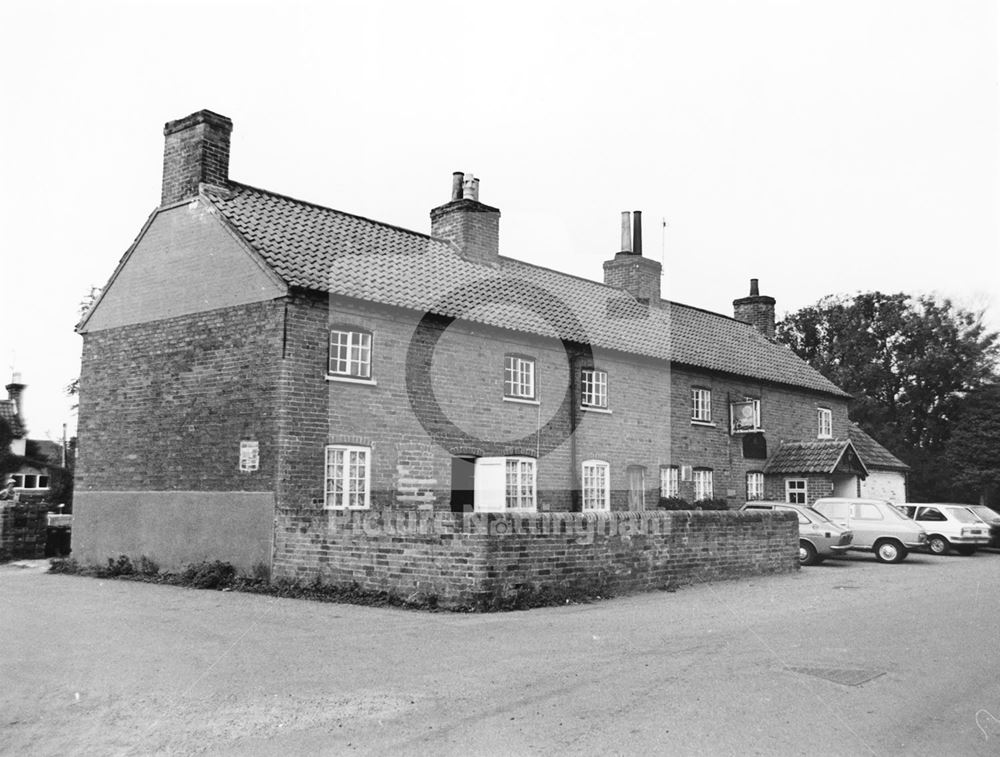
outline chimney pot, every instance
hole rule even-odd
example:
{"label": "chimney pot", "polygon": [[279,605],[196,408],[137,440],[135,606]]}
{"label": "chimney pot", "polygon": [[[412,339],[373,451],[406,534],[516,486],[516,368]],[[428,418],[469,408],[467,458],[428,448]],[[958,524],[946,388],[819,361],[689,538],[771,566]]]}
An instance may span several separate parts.
{"label": "chimney pot", "polygon": [[631,253],[632,248],[631,216],[628,211],[623,211],[621,214],[621,252],[626,252]]}
{"label": "chimney pot", "polygon": [[636,255],[642,255],[642,238],[641,215],[641,211],[635,210],[637,211],[633,211],[633,239],[632,252]]}
{"label": "chimney pot", "polygon": [[457,172],[453,172],[452,183],[451,200],[454,201],[462,199],[463,193],[464,172],[459,171]]}
{"label": "chimney pot", "polygon": [[462,199],[467,199],[478,202],[479,180],[475,178],[473,174],[469,173],[464,175]]}
{"label": "chimney pot", "polygon": [[750,278],[750,296],[754,297],[759,296],[759,286],[757,278]]}

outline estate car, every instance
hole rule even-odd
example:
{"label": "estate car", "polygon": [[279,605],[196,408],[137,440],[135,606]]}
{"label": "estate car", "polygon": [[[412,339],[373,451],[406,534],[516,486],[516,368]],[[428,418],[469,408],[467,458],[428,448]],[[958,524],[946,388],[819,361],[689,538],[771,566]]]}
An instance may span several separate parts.
{"label": "estate car", "polygon": [[905,559],[911,550],[925,548],[927,544],[927,534],[922,527],[905,516],[887,500],[844,498],[820,498],[812,506],[835,523],[851,530],[853,535],[851,549],[873,551],[880,562],[897,563]]}

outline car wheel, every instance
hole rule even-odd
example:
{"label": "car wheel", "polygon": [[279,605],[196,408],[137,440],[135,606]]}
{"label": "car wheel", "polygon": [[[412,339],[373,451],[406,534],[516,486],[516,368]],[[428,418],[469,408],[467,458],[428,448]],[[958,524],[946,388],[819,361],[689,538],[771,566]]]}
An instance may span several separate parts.
{"label": "car wheel", "polygon": [[877,559],[882,562],[889,563],[897,563],[905,559],[908,553],[906,549],[898,541],[891,539],[886,539],[876,543],[874,548]]}
{"label": "car wheel", "polygon": [[800,565],[808,566],[816,564],[818,561],[816,549],[812,544],[806,541],[800,541],[799,548],[799,561]]}
{"label": "car wheel", "polygon": [[977,547],[973,545],[962,545],[956,548],[956,549],[959,554],[965,556],[970,556],[976,553]]}
{"label": "car wheel", "polygon": [[932,535],[928,541],[928,548],[933,554],[944,555],[949,552],[950,544],[943,536],[937,535]]}

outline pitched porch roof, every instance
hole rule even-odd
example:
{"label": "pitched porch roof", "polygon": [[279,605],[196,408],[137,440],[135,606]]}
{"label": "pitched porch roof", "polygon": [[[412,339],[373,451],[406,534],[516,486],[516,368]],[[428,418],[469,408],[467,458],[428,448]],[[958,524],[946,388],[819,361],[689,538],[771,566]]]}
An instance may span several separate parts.
{"label": "pitched porch roof", "polygon": [[811,473],[832,474],[840,470],[858,472],[866,478],[869,474],[868,468],[849,438],[808,442],[784,442],[772,458],[768,461],[763,470],[764,474],[807,474]]}

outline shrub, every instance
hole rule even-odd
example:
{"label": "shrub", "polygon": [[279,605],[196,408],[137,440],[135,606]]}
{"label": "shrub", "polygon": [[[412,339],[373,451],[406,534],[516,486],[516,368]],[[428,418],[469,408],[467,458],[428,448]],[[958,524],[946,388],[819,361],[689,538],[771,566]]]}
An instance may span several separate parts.
{"label": "shrub", "polygon": [[186,584],[198,589],[214,589],[231,587],[236,578],[236,570],[230,563],[218,561],[206,562],[190,565],[181,574],[182,581]]}
{"label": "shrub", "polygon": [[160,569],[158,564],[153,560],[143,555],[139,559],[138,563],[136,567],[136,571],[139,575],[146,576],[156,576],[159,572]]}
{"label": "shrub", "polygon": [[71,558],[50,559],[50,564],[49,573],[64,574],[77,574],[81,572],[81,568],[75,559]]}
{"label": "shrub", "polygon": [[112,577],[134,575],[135,569],[129,557],[125,555],[120,555],[116,560],[108,557],[107,566],[98,573],[105,577]]}
{"label": "shrub", "polygon": [[727,500],[723,498],[714,498],[710,499],[706,498],[694,502],[694,508],[704,510],[727,510],[729,509]]}
{"label": "shrub", "polygon": [[658,503],[658,509],[669,510],[686,510],[691,509],[691,505],[685,500],[679,497],[660,497]]}

